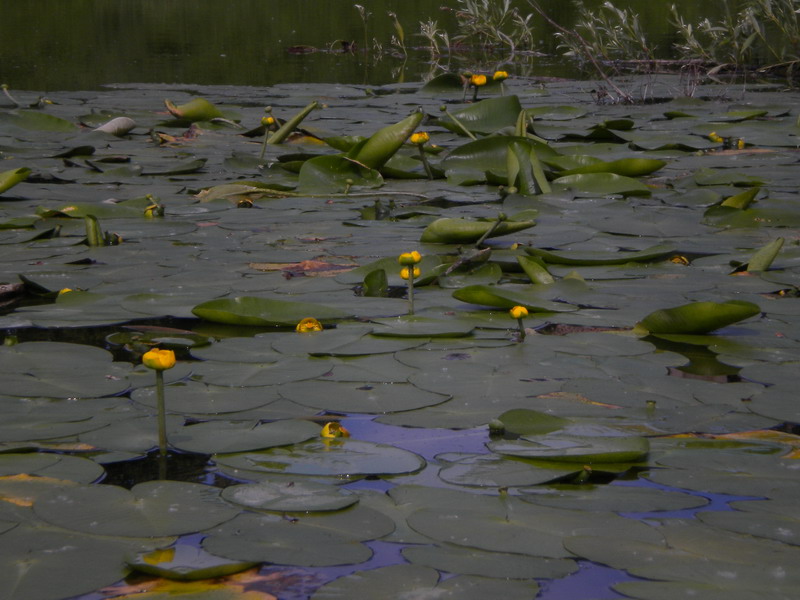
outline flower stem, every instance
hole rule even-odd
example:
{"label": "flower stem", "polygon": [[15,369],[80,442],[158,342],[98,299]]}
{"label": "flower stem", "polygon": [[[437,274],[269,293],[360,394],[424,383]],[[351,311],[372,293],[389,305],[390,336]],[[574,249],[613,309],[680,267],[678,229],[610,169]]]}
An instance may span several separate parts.
{"label": "flower stem", "polygon": [[409,315],[414,315],[414,285],[413,266],[409,269],[412,271],[409,276],[408,281],[408,289],[409,311]]}
{"label": "flower stem", "polygon": [[429,180],[433,180],[434,176],[431,168],[422,145],[419,145],[418,148],[421,160],[424,166],[427,175]]}
{"label": "flower stem", "polygon": [[526,335],[525,329],[522,318],[519,318],[518,320],[519,332],[519,336],[521,342],[525,339]]}
{"label": "flower stem", "polygon": [[462,132],[473,140],[477,139],[475,135],[471,132],[467,128],[460,120],[447,110],[446,106],[442,105],[441,109],[454,123]]}
{"label": "flower stem", "polygon": [[164,380],[163,371],[157,369],[156,374],[158,422],[159,451],[161,456],[165,457],[167,453],[166,417],[164,386]]}

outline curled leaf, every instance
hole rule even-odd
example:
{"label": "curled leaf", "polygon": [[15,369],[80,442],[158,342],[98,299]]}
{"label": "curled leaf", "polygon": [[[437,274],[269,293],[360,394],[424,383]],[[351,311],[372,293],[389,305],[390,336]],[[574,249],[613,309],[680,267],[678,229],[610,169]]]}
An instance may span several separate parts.
{"label": "curled leaf", "polygon": [[495,228],[495,221],[474,221],[458,218],[440,218],[428,225],[421,236],[421,243],[473,243],[477,241],[488,232],[491,234],[487,237],[496,237],[520,231],[534,226],[536,222],[532,220],[518,221],[501,221]]}
{"label": "curled leaf", "polygon": [[216,118],[223,118],[222,112],[210,102],[202,98],[197,98],[189,102],[178,106],[166,98],[164,102],[167,109],[172,116],[179,120],[192,122],[203,121],[209,121]]}
{"label": "curled leaf", "polygon": [[346,157],[372,169],[378,169],[388,161],[411,135],[422,120],[424,115],[421,111],[417,111],[408,117],[395,124],[382,128],[361,144],[356,144]]}
{"label": "curled leaf", "polygon": [[732,300],[721,303],[711,302],[697,302],[666,309],[661,309],[649,314],[634,326],[634,333],[641,335],[654,334],[704,334],[759,314],[761,310],[757,304],[744,301]]}
{"label": "curled leaf", "polygon": [[0,194],[1,194],[23,181],[30,175],[31,169],[24,167],[7,171],[0,173]]}

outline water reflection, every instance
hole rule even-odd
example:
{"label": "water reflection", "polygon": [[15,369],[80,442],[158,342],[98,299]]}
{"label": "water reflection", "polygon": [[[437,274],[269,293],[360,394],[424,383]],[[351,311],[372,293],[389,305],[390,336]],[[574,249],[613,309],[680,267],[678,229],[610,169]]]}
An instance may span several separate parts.
{"label": "water reflection", "polygon": [[[537,17],[533,21],[538,40],[534,53],[517,53],[511,61],[506,53],[461,53],[443,57],[440,66],[433,63],[420,32],[420,22],[431,20],[455,35],[454,1],[444,10],[441,0],[361,0],[369,15],[365,23],[351,2],[251,0],[223,3],[212,0],[77,0],[62,2],[55,0],[30,0],[5,4],[0,22],[0,81],[13,88],[44,91],[96,89],[105,84],[139,82],[268,86],[283,82],[353,83],[377,85],[400,81],[420,81],[437,72],[437,68],[505,68],[513,74],[547,76],[576,76],[580,73],[573,64],[557,57],[556,40]],[[616,5],[634,7],[648,31],[666,52],[670,46],[668,18],[669,3],[642,3],[635,0],[617,0]],[[579,17],[573,4],[559,0],[542,0],[541,5],[561,23],[571,24]],[[408,60],[391,50],[391,36],[396,32],[388,11],[395,12],[405,32]],[[710,11],[720,12],[722,7],[685,0],[676,1],[691,22]],[[342,40],[356,43],[355,52],[342,52]],[[306,46],[314,52],[289,52],[292,46]],[[517,3],[523,13],[533,12],[524,2]],[[587,6],[597,6],[602,0],[586,0]],[[369,41],[370,53],[365,52],[365,39]]]}

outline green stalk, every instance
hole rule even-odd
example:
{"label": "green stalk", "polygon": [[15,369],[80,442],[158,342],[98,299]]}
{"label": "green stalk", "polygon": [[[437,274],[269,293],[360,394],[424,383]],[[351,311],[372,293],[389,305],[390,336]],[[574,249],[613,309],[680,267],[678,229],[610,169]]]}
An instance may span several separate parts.
{"label": "green stalk", "polygon": [[414,276],[413,272],[414,268],[414,264],[409,267],[410,272],[408,282],[408,289],[409,311],[409,315],[414,315]]}
{"label": "green stalk", "polygon": [[454,123],[462,132],[473,140],[477,140],[476,136],[466,128],[460,120],[455,117],[452,113],[450,113],[446,106],[441,106],[440,108]]}
{"label": "green stalk", "polygon": [[519,334],[519,342],[524,341],[524,340],[526,336],[525,328],[523,322],[523,318],[519,318],[518,320]]}
{"label": "green stalk", "polygon": [[163,371],[157,369],[156,374],[158,422],[159,451],[161,457],[166,457],[167,451],[166,418],[166,414],[164,388],[164,378]]}
{"label": "green stalk", "polygon": [[422,145],[418,145],[418,149],[422,163],[423,163],[427,176],[429,180],[433,180],[434,176],[431,168]]}
{"label": "green stalk", "polygon": [[489,238],[495,232],[502,222],[504,222],[507,218],[504,213],[500,213],[495,221],[490,228],[486,230],[482,236],[477,240],[474,246],[475,248],[479,248],[487,238]]}

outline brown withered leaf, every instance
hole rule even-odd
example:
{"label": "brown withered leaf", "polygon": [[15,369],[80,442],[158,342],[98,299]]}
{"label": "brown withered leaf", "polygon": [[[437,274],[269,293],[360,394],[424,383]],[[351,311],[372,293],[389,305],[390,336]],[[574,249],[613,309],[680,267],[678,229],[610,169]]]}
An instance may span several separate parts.
{"label": "brown withered leaf", "polygon": [[269,593],[246,589],[259,581],[258,568],[234,575],[213,579],[207,579],[195,581],[175,581],[159,578],[132,576],[122,583],[99,590],[103,598],[118,600],[144,600],[151,597],[156,598],[174,598],[178,600],[182,597],[207,592],[220,592],[220,598],[226,591],[232,600],[277,600],[276,596]]}
{"label": "brown withered leaf", "polygon": [[304,276],[315,277],[333,277],[353,269],[356,265],[348,265],[331,263],[318,260],[308,260],[294,263],[248,263],[251,268],[261,271],[281,271],[288,277]]}

